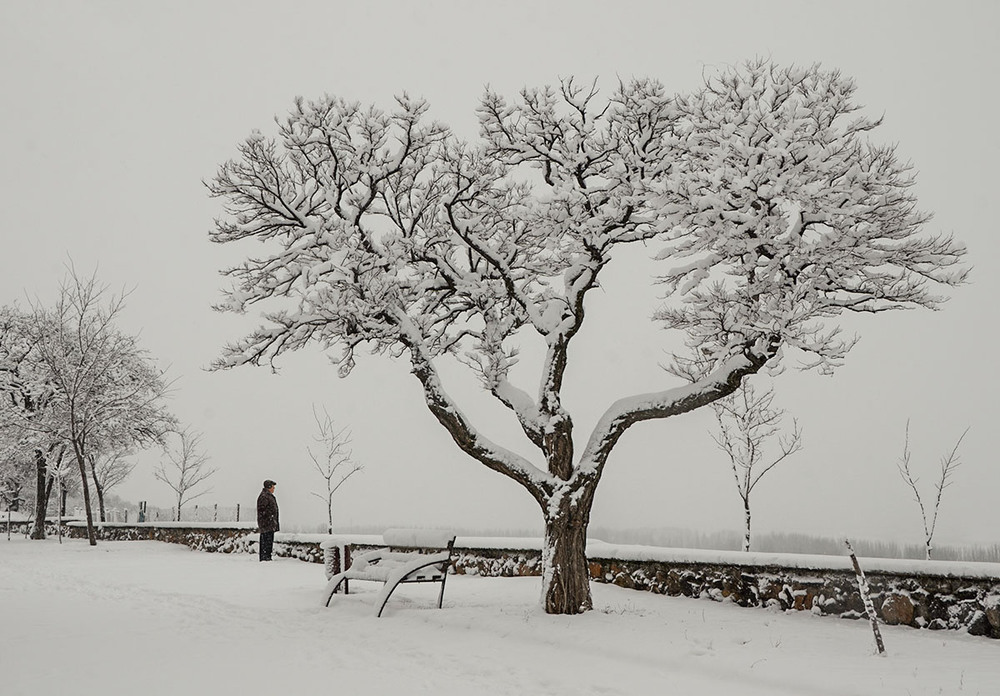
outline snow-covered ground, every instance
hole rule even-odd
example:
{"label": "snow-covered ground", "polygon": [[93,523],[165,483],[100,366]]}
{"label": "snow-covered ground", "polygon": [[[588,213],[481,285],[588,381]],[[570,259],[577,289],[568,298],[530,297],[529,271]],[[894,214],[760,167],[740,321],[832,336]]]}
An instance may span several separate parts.
{"label": "snow-covered ground", "polygon": [[443,611],[435,608],[437,586],[413,585],[399,588],[379,620],[371,603],[376,586],[357,583],[358,594],[336,596],[329,610],[319,605],[324,581],[322,566],[286,558],[262,565],[252,556],[203,553],[160,542],[108,542],[92,548],[80,540],[34,542],[0,539],[0,692],[6,696],[70,693],[79,695],[276,694],[542,694],[654,694],[826,695],[1000,694],[1000,641],[957,633],[882,627],[888,656],[876,657],[868,622],[817,617],[805,612],[787,614],[682,598],[670,598],[594,584],[595,611],[576,617],[547,616],[538,609],[539,578],[450,577]]}

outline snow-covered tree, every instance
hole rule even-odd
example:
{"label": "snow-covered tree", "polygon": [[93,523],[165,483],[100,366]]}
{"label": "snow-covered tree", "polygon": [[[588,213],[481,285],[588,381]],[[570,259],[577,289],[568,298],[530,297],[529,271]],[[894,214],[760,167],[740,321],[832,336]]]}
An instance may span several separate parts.
{"label": "snow-covered tree", "polygon": [[157,442],[174,420],[163,405],[167,387],[162,374],[134,337],[119,330],[116,323],[124,307],[124,296],[107,297],[106,289],[98,283],[95,275],[84,280],[71,267],[52,308],[36,304],[31,311],[31,334],[38,363],[44,372],[45,407],[43,412],[13,409],[13,427],[65,448],[76,463],[80,476],[90,544],[96,545],[86,459],[92,449],[112,445],[124,447],[145,445]]}
{"label": "snow-covered tree", "polygon": [[8,441],[0,429],[0,503],[5,510],[20,511],[22,504],[26,502],[26,492],[29,487],[32,470],[30,458],[26,456],[24,450],[19,447],[12,447],[12,443]]}
{"label": "snow-covered tree", "polygon": [[[736,391],[744,377],[780,360],[788,347],[813,357],[821,369],[835,368],[852,345],[834,322],[840,313],[938,306],[931,285],[962,283],[964,247],[946,237],[923,235],[927,216],[916,210],[908,165],[898,161],[894,148],[871,145],[866,138],[879,124],[857,113],[852,80],[820,68],[780,68],[759,62],[723,71],[692,94],[670,96],[655,80],[630,79],[603,100],[595,85],[566,79],[556,88],[524,89],[515,100],[487,91],[478,108],[481,138],[476,144],[459,141],[443,124],[427,119],[427,103],[402,94],[391,112],[333,97],[297,102],[274,139],[255,131],[207,185],[212,194],[225,200],[227,212],[209,236],[219,244],[254,239],[260,253],[226,272],[234,282],[219,309],[240,312],[261,304],[266,324],[224,350],[216,368],[272,363],[285,352],[315,344],[328,351],[343,377],[351,372],[358,348],[393,357],[407,356],[431,413],[467,455],[519,483],[540,506],[544,520],[543,603],[548,613],[578,613],[592,608],[584,546],[593,498],[609,457],[620,438],[636,423],[690,412]],[[616,250],[629,245],[659,247],[669,299],[660,317],[666,327],[684,332],[691,350],[714,368],[688,385],[654,384],[651,392],[610,403],[588,438],[576,443],[562,393],[571,345],[585,323],[588,293],[596,289]],[[450,355],[462,361],[518,422],[539,455],[531,460],[487,437],[443,385],[438,367]],[[534,395],[508,379],[520,349],[535,346],[544,354]]]}
{"label": "snow-covered tree", "polygon": [[[727,455],[733,472],[738,494],[743,505],[745,529],[743,551],[749,551],[751,546],[751,495],[763,476],[802,447],[801,429],[794,420],[791,432],[782,434],[782,421],[784,410],[773,406],[774,390],[770,385],[759,393],[747,378],[737,391],[726,397],[713,402],[712,407],[719,428],[712,436],[719,448]],[[774,451],[768,452],[772,444]]]}
{"label": "snow-covered tree", "polygon": [[338,429],[325,407],[321,415],[314,405],[313,412],[316,428],[313,439],[316,444],[316,451],[307,447],[307,451],[314,467],[325,481],[325,489],[321,492],[313,492],[313,495],[324,501],[327,514],[328,533],[333,534],[333,496],[349,477],[363,469],[363,465],[353,460],[353,453],[349,446],[351,442],[351,433],[346,427]]}
{"label": "snow-covered tree", "polygon": [[60,465],[65,449],[58,436],[49,431],[50,419],[55,405],[52,397],[54,389],[49,372],[42,360],[38,348],[39,337],[33,315],[14,306],[0,307],[0,405],[0,442],[7,458],[27,461],[34,487],[34,524],[30,538],[37,540],[45,539],[45,524],[48,504],[54,483],[53,468]]}
{"label": "snow-covered tree", "polygon": [[903,452],[897,464],[898,469],[903,480],[912,491],[920,512],[924,535],[925,560],[931,560],[933,548],[932,542],[935,531],[944,490],[953,483],[952,477],[961,462],[958,456],[958,450],[967,432],[968,428],[961,434],[950,451],[940,459],[940,475],[935,484],[933,503],[925,503],[918,487],[919,478],[912,473],[910,461],[911,457],[909,438],[909,421],[907,421],[904,440]]}
{"label": "snow-covered tree", "polygon": [[[7,403],[0,403],[0,504],[6,509],[20,511],[21,507],[26,501],[26,492],[30,487],[33,471],[33,464],[23,440],[17,432],[4,427],[4,413]],[[0,391],[0,402],[5,395]],[[0,346],[4,339],[0,338]]]}
{"label": "snow-covered tree", "polygon": [[174,510],[177,522],[181,520],[182,509],[184,502],[190,502],[210,492],[211,488],[196,493],[192,492],[218,470],[208,465],[209,457],[202,447],[202,434],[190,428],[172,432],[167,438],[163,451],[166,459],[159,462],[154,469],[154,477],[169,486],[176,496],[176,506]]}

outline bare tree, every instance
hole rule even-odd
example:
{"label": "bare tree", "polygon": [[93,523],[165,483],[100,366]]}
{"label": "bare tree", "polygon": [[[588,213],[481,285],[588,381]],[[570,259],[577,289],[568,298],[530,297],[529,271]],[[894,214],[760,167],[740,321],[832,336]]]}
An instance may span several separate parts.
{"label": "bare tree", "polygon": [[[751,545],[751,494],[764,475],[802,448],[801,430],[794,419],[791,433],[782,434],[780,426],[785,410],[773,407],[774,392],[771,386],[758,393],[746,378],[742,385],[734,394],[714,402],[712,406],[719,428],[712,436],[718,446],[729,458],[739,495],[744,507],[745,531],[743,550],[749,552]],[[777,451],[769,458],[765,458],[768,444],[774,440]]]}
{"label": "bare tree", "polygon": [[201,450],[202,434],[188,428],[178,431],[174,431],[173,436],[167,438],[176,440],[176,444],[167,443],[164,447],[165,460],[160,461],[154,471],[154,477],[169,486],[176,495],[176,519],[180,522],[183,504],[194,500],[210,492],[211,488],[194,494],[193,491],[218,470],[208,466],[209,456]]}
{"label": "bare tree", "polygon": [[351,441],[351,433],[345,428],[337,429],[332,418],[324,407],[321,417],[314,404],[313,413],[317,428],[313,438],[317,445],[317,452],[306,448],[315,468],[325,481],[325,492],[311,494],[324,501],[327,513],[328,533],[333,534],[333,497],[336,492],[350,476],[362,470],[364,466],[353,460],[352,451],[348,447]]}
{"label": "bare tree", "polygon": [[106,521],[105,496],[111,489],[124,481],[132,472],[136,465],[135,460],[129,459],[133,454],[132,449],[121,447],[110,446],[92,449],[87,455],[87,459],[98,498],[101,523]]}
{"label": "bare tree", "polygon": [[933,547],[932,541],[935,531],[944,490],[953,483],[952,476],[960,464],[958,456],[958,449],[969,429],[965,430],[957,440],[951,450],[940,461],[940,475],[935,484],[933,506],[928,509],[918,487],[919,478],[914,476],[910,468],[909,420],[906,424],[903,452],[897,464],[901,477],[913,492],[915,501],[919,508],[924,531],[925,559],[931,560]]}
{"label": "bare tree", "polygon": [[[795,352],[818,369],[833,370],[855,343],[834,323],[841,313],[939,306],[933,283],[958,284],[965,280],[964,246],[945,236],[925,235],[926,216],[917,210],[910,167],[896,158],[895,148],[869,144],[879,122],[857,114],[853,82],[834,70],[775,66],[759,61],[711,75],[698,91],[674,96],[653,79],[622,80],[608,99],[599,96],[596,84],[566,79],[558,86],[524,90],[512,100],[488,91],[479,104],[480,142],[467,143],[425,116],[429,105],[403,94],[391,112],[333,97],[297,102],[274,140],[257,131],[240,145],[237,158],[223,164],[208,188],[227,205],[210,236],[218,244],[254,238],[274,250],[242,261],[225,272],[234,282],[219,310],[241,312],[261,305],[266,324],[225,349],[215,368],[272,364],[286,352],[316,344],[329,352],[342,377],[351,373],[358,349],[408,359],[430,412],[467,456],[518,483],[537,502],[544,520],[542,601],[546,612],[576,614],[592,608],[585,543],[594,496],[611,452],[634,424],[688,413],[735,392],[744,377]],[[589,297],[620,248],[649,246],[668,266],[662,276],[668,303],[657,316],[666,328],[682,332],[690,350],[711,360],[714,369],[691,384],[656,384],[647,393],[610,402],[587,438],[574,440],[574,418],[561,400],[574,340],[582,331]],[[440,365],[451,358],[460,360],[519,425],[537,454],[530,458],[490,440],[465,412],[441,379]],[[511,369],[525,345],[542,355],[535,394],[513,383]]]}
{"label": "bare tree", "polygon": [[13,410],[17,420],[15,426],[64,445],[77,463],[86,513],[88,536],[91,545],[96,545],[86,458],[92,447],[113,442],[119,446],[142,446],[156,442],[174,421],[163,405],[168,386],[146,351],[139,347],[136,337],[122,332],[115,326],[125,305],[125,295],[108,296],[106,288],[98,283],[96,277],[81,278],[70,265],[68,276],[61,286],[55,305],[49,309],[36,302],[32,308],[32,334],[38,363],[43,367],[46,407],[42,413]]}

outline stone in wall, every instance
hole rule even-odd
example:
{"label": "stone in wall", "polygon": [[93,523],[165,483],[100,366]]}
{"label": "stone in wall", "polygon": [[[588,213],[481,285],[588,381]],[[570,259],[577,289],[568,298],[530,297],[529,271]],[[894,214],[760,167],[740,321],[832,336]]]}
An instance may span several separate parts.
{"label": "stone in wall", "polygon": [[897,591],[887,595],[881,604],[880,613],[886,624],[893,625],[903,624],[908,625],[912,625],[915,617],[914,605],[907,593]]}

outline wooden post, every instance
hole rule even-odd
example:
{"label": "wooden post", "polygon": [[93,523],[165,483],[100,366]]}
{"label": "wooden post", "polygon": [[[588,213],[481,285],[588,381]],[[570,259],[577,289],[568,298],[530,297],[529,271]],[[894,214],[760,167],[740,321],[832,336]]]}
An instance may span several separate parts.
{"label": "wooden post", "polygon": [[884,645],[878,625],[878,621],[873,603],[871,597],[868,584],[852,546],[849,540],[844,539],[849,552],[858,581],[859,591],[874,634],[877,648],[880,655],[885,653]]}
{"label": "wooden post", "polygon": [[63,487],[62,477],[57,475],[58,490],[58,494],[61,500],[57,521],[57,530],[59,543],[62,544],[62,527],[63,523],[62,520],[65,513],[66,497],[66,491]]}
{"label": "wooden post", "polygon": [[240,503],[236,503],[236,522],[240,522]]}

